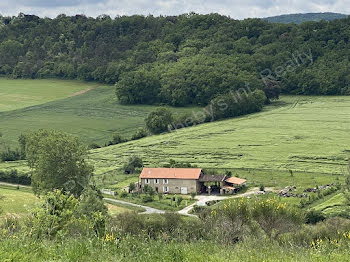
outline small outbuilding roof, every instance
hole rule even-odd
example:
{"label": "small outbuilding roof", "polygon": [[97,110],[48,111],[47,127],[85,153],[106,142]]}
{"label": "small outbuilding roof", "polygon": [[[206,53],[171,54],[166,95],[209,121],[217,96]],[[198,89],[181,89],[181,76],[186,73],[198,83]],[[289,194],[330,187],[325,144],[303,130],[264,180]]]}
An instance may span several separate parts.
{"label": "small outbuilding roof", "polygon": [[143,169],[140,175],[140,178],[148,178],[169,179],[195,179],[193,180],[199,179],[200,176],[202,172],[202,169],[194,168],[143,168]]}
{"label": "small outbuilding roof", "polygon": [[230,177],[225,180],[228,184],[229,183],[237,185],[241,185],[247,182],[245,181],[247,180],[235,177]]}
{"label": "small outbuilding roof", "polygon": [[223,189],[234,191],[236,188],[234,187],[225,185],[224,187],[223,185]]}

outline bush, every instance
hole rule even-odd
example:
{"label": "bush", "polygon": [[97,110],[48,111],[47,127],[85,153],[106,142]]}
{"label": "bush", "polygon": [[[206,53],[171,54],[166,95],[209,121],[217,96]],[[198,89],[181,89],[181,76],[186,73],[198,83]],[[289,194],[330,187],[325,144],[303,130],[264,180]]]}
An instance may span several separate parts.
{"label": "bush", "polygon": [[216,236],[218,240],[227,243],[235,242],[248,236],[254,235],[261,236],[262,233],[270,237],[276,237],[282,234],[298,228],[304,221],[304,216],[299,210],[293,207],[289,207],[276,199],[258,200],[242,199],[238,200],[233,200],[225,202],[211,211],[209,216],[204,219],[209,228]]}
{"label": "bush", "polygon": [[279,237],[279,241],[284,243],[288,243],[289,245],[294,244],[301,246],[309,247],[312,242],[318,239],[323,239],[328,241],[330,239],[338,239],[339,235],[341,236],[345,232],[350,232],[350,220],[337,217],[329,218],[319,222],[314,225],[305,225],[299,229],[291,231],[287,234],[283,235]]}
{"label": "bush", "polygon": [[252,207],[252,217],[260,226],[265,232],[268,236],[277,235],[287,232],[300,225],[304,222],[304,217],[302,213],[296,208],[292,207],[287,207],[287,205],[275,199],[270,199],[262,201],[255,201]]}
{"label": "bush", "polygon": [[34,211],[28,222],[27,226],[31,233],[35,238],[50,238],[59,235],[64,237],[68,235],[88,235],[90,234],[100,236],[104,233],[106,218],[107,220],[107,209],[104,205],[100,193],[91,188],[90,188],[83,191],[80,199],[75,198],[73,195],[67,195],[58,190],[47,193],[44,197],[44,201],[41,206]]}
{"label": "bush", "polygon": [[145,203],[152,202],[153,201],[153,197],[154,196],[146,195],[142,197],[142,202]]}
{"label": "bush", "polygon": [[320,211],[311,210],[306,213],[306,223],[309,224],[315,224],[321,221],[325,220],[326,217],[325,217],[321,211]]}
{"label": "bush", "polygon": [[168,128],[170,124],[172,124],[173,120],[173,116],[171,111],[170,110],[166,108],[160,107],[155,110],[148,115],[145,120],[146,126],[149,131],[154,134],[159,134],[168,131]]}
{"label": "bush", "polygon": [[96,143],[93,143],[89,145],[88,148],[91,149],[97,149],[102,147]]}
{"label": "bush", "polygon": [[31,177],[26,174],[20,173],[15,169],[8,171],[0,171],[0,181],[3,182],[18,184],[25,185],[30,185],[31,183]]}
{"label": "bush", "polygon": [[114,134],[112,140],[108,142],[108,146],[114,145],[126,142],[127,140],[122,137],[122,136],[118,134]]}
{"label": "bush", "polygon": [[231,94],[221,95],[217,97],[211,101],[207,108],[213,112],[213,116],[212,119],[208,119],[207,121],[219,120],[222,119],[239,116],[252,113],[261,111],[266,101],[266,97],[263,91],[259,90],[254,91],[249,93],[244,92],[238,92]]}
{"label": "bush", "polygon": [[261,191],[265,191],[265,186],[264,185],[260,185],[259,190]]}
{"label": "bush", "polygon": [[128,174],[132,174],[135,173],[136,169],[139,168],[143,167],[143,162],[141,158],[137,156],[134,155],[134,156],[129,157],[126,163],[124,163],[123,168],[124,172]]}
{"label": "bush", "polygon": [[191,195],[191,199],[194,200],[196,196],[196,192],[191,192],[190,195]]}
{"label": "bush", "polygon": [[120,233],[123,235],[142,236],[148,239],[159,239],[163,242],[178,240],[182,242],[185,241],[205,239],[210,235],[205,230],[203,222],[197,219],[188,218],[184,219],[178,214],[169,212],[162,215],[158,214],[140,216],[135,212],[128,212],[118,215],[112,219],[112,228],[118,228]]}
{"label": "bush", "polygon": [[136,186],[135,183],[130,183],[129,186],[129,193],[131,193],[135,190]]}
{"label": "bush", "polygon": [[9,148],[8,146],[4,151],[0,153],[0,159],[3,161],[16,161],[21,160],[21,155],[19,151],[17,150],[11,150],[10,146]]}
{"label": "bush", "polygon": [[[20,218],[16,216],[12,215],[7,215],[2,219],[1,223],[0,228],[1,229],[5,230],[7,234],[13,234],[21,231],[22,227],[21,223],[20,222]],[[1,215],[1,211],[0,209],[0,213]],[[0,199],[1,201],[1,197]]]}
{"label": "bush", "polygon": [[158,199],[161,201],[163,198],[163,194],[162,193],[158,193]]}
{"label": "bush", "polygon": [[132,140],[136,140],[139,139],[146,137],[147,137],[148,134],[146,129],[144,128],[139,128],[136,132],[132,137]]}
{"label": "bush", "polygon": [[177,206],[180,206],[183,200],[183,197],[179,196],[179,198],[178,196],[176,202]]}
{"label": "bush", "polygon": [[120,195],[121,198],[126,198],[128,195],[129,194],[125,191],[122,191]]}

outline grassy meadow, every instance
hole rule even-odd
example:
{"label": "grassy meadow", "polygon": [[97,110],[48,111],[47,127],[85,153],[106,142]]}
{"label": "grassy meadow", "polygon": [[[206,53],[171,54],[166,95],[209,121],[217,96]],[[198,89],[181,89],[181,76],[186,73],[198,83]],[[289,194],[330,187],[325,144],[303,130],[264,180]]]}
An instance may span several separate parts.
{"label": "grassy meadow", "polygon": [[[0,199],[0,206],[3,212],[0,215],[0,222],[3,217],[9,214],[19,216],[24,216],[29,214],[41,200],[35,196],[32,192],[30,188],[23,188],[17,189],[13,187],[2,185],[0,183],[0,195],[3,199]],[[132,207],[120,204],[112,203],[106,203],[110,215],[112,216],[126,212],[130,212],[134,211],[138,212],[142,212],[145,210],[141,208]]]}
{"label": "grassy meadow", "polygon": [[[215,169],[218,173],[230,169],[235,176],[247,178],[250,185],[262,185],[281,188],[291,184],[302,188],[333,183],[342,182],[350,152],[349,140],[350,136],[350,97],[320,97],[282,96],[280,100],[265,108],[263,112],[227,120],[204,124],[157,136],[152,136],[139,140],[90,151],[89,160],[95,167],[96,181],[101,186],[119,189],[137,181],[137,175],[126,175],[117,169],[132,155],[140,155],[146,166],[160,166],[168,163],[169,159],[174,159],[180,162],[189,162],[205,169]],[[139,127],[144,125],[143,119],[155,107],[149,106],[128,106],[120,105],[115,97],[113,86],[99,86],[83,94],[28,108],[0,113],[0,125],[6,144],[15,144],[19,134],[40,128],[50,128],[59,129],[78,136],[86,143],[96,142],[102,144],[109,140],[114,132],[118,132],[125,136],[129,136]],[[29,172],[24,161],[0,163],[0,170],[16,169],[21,172]],[[178,108],[173,111],[180,112],[202,109],[186,108]],[[292,169],[293,175],[289,174]]]}
{"label": "grassy meadow", "polygon": [[[77,136],[86,144],[96,143],[103,145],[109,141],[114,133],[118,133],[125,137],[131,137],[139,127],[144,126],[144,119],[148,113],[157,107],[153,106],[131,105],[133,106],[120,105],[115,95],[115,87],[94,83],[77,81],[55,80],[9,80],[4,78],[0,78],[0,132],[3,132],[3,139],[6,144],[15,147],[17,146],[17,139],[20,134],[39,129],[55,129],[64,131]],[[175,113],[187,112],[192,110],[192,108],[172,108]],[[34,102],[26,97],[32,93],[41,95]],[[8,98],[13,94],[16,94],[18,104]],[[17,110],[8,111],[12,109],[19,109]],[[18,98],[23,97],[22,101]],[[4,105],[2,111],[1,105]]]}
{"label": "grassy meadow", "polygon": [[346,248],[332,249],[325,248],[319,249],[313,249],[294,246],[290,247],[282,246],[277,243],[273,243],[263,240],[248,241],[231,246],[224,246],[214,242],[204,241],[200,241],[193,243],[185,243],[139,239],[130,237],[121,240],[117,246],[114,242],[105,243],[99,240],[91,241],[87,241],[84,239],[70,239],[62,241],[40,241],[25,242],[21,239],[7,239],[1,240],[0,251],[0,260],[24,262],[39,261],[113,261],[129,261],[152,262],[158,261],[167,262],[177,262],[186,261],[190,262],[205,261],[212,262],[216,261],[239,262],[259,262],[263,261],[270,262],[320,261],[318,262],[339,261],[349,261],[348,254],[348,245]]}
{"label": "grassy meadow", "polygon": [[0,78],[0,112],[15,110],[23,108],[42,104],[76,95],[98,85],[95,83],[88,83],[80,81],[51,79],[45,80],[34,80],[12,79]]}
{"label": "grassy meadow", "polygon": [[22,216],[28,214],[32,208],[34,208],[36,203],[38,202],[38,198],[28,189],[21,188],[18,190],[15,188],[8,187],[0,185],[0,196],[4,197],[0,202],[0,206],[4,212],[0,216],[4,216],[7,214],[14,214],[18,216]]}
{"label": "grassy meadow", "polygon": [[[189,162],[203,168],[226,169],[237,170],[237,173],[250,178],[261,169],[265,179],[271,179],[271,172],[277,175],[270,184],[279,184],[279,176],[289,183],[293,180],[305,179],[305,175],[310,175],[311,181],[314,174],[318,174],[326,178],[341,179],[341,175],[346,171],[346,166],[350,152],[350,146],[348,142],[350,138],[350,97],[304,97],[284,96],[274,105],[266,107],[263,112],[222,121],[204,124],[189,128],[178,130],[172,133],[149,137],[139,140],[91,151],[90,158],[99,173],[104,173],[115,169],[122,164],[129,155],[140,155],[147,166],[156,166],[164,164],[171,158],[181,162]],[[295,176],[290,178],[289,170],[293,170]],[[247,170],[253,170],[250,175]]]}
{"label": "grassy meadow", "polygon": [[337,193],[326,199],[322,202],[318,204],[313,207],[314,210],[323,212],[325,215],[330,216],[336,216],[343,213],[348,213],[349,215],[350,209],[349,204],[345,197],[344,193]]}

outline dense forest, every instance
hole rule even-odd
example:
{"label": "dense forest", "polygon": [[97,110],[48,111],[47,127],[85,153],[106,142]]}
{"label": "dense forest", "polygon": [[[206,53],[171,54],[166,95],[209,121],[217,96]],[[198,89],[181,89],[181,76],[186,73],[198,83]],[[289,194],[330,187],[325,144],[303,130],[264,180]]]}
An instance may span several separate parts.
{"label": "dense forest", "polygon": [[216,14],[202,15],[192,13],[178,16],[159,17],[147,16],[125,16],[113,18],[104,15],[94,18],[81,15],[73,16],[60,15],[53,19],[21,14],[15,17],[0,17],[0,74],[16,78],[49,78],[53,77],[97,81],[110,84],[116,84],[116,91],[121,103],[130,104],[167,104],[176,106],[193,105],[206,105],[220,94],[248,87],[252,90],[265,88],[271,84],[280,86],[283,93],[311,95],[350,95],[350,18],[331,21],[306,22],[299,25],[272,23],[259,19],[248,19],[240,21]]}
{"label": "dense forest", "polygon": [[304,22],[313,21],[322,21],[320,20],[331,21],[336,19],[340,19],[347,18],[347,15],[338,13],[324,12],[326,13],[312,13],[296,14],[292,14],[282,15],[264,18],[270,22],[279,23],[294,23],[299,24]]}

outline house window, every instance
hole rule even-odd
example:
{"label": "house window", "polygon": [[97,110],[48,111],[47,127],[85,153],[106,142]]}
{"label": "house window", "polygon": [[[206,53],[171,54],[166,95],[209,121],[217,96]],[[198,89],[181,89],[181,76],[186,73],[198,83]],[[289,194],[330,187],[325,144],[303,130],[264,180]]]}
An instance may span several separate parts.
{"label": "house window", "polygon": [[154,183],[157,184],[159,184],[159,179],[154,179]]}
{"label": "house window", "polygon": [[168,184],[168,179],[163,179],[163,184]]}
{"label": "house window", "polygon": [[145,184],[150,184],[150,180],[149,179],[145,179]]}
{"label": "house window", "polygon": [[169,192],[169,188],[167,187],[163,187],[163,192],[165,193]]}

